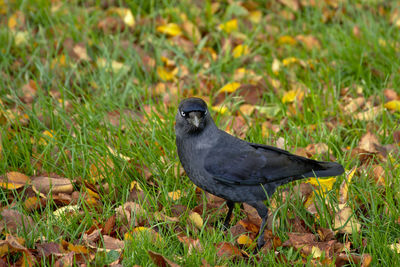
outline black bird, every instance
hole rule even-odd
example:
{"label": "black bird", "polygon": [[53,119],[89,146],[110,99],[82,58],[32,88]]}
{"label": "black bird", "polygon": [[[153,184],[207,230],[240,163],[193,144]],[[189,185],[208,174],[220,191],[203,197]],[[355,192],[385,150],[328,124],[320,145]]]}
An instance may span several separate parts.
{"label": "black bird", "polygon": [[208,192],[226,200],[229,209],[223,224],[228,228],[235,202],[244,202],[254,207],[262,219],[262,222],[256,247],[260,249],[264,244],[264,230],[268,215],[268,209],[263,201],[273,194],[278,186],[300,179],[308,177],[324,177],[340,175],[344,172],[342,165],[334,162],[328,162],[318,161],[295,155],[281,149],[266,145],[251,143],[235,137],[217,128],[207,108],[207,104],[201,98],[190,98],[182,100],[177,111],[175,129],[177,150],[182,165],[190,179],[199,187]]}

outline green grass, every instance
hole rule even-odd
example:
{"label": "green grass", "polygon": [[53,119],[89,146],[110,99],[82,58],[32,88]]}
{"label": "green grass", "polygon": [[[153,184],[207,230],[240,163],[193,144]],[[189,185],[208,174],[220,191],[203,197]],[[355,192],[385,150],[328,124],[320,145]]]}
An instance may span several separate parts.
{"label": "green grass", "polygon": [[[24,193],[0,189],[1,208],[11,207],[31,216],[39,228],[33,233],[24,236],[27,248],[34,248],[38,239],[57,242],[61,239],[80,244],[82,236],[95,222],[104,223],[114,212],[115,208],[128,201],[131,181],[139,181],[149,201],[144,207],[151,214],[160,206],[165,208],[167,216],[174,204],[186,205],[188,209],[178,224],[185,234],[200,239],[204,251],[188,255],[188,248],[179,242],[172,224],[149,219],[148,225],[158,230],[163,240],[156,243],[149,239],[126,241],[122,264],[150,266],[147,250],[153,250],[185,266],[200,266],[202,258],[212,265],[278,264],[273,249],[269,253],[235,261],[216,256],[215,244],[225,241],[235,243],[234,237],[215,228],[194,229],[187,221],[188,211],[200,204],[195,195],[195,189],[188,177],[179,175],[174,132],[174,121],[178,101],[188,95],[200,95],[213,101],[221,87],[234,80],[234,71],[242,66],[267,80],[267,89],[263,91],[259,105],[275,105],[279,110],[269,122],[278,125],[285,120],[279,132],[268,131],[268,136],[263,135],[261,125],[267,119],[260,113],[248,117],[249,127],[245,139],[254,142],[272,144],[281,136],[286,140],[286,149],[293,152],[312,143],[326,143],[330,154],[348,170],[355,166],[361,166],[361,162],[350,153],[368,130],[376,134],[382,145],[393,144],[393,132],[399,129],[399,114],[384,110],[371,121],[358,120],[343,110],[344,100],[340,90],[349,87],[349,97],[374,97],[378,107],[385,103],[384,88],[393,88],[399,93],[399,28],[390,23],[390,16],[397,6],[396,1],[344,1],[339,8],[325,7],[337,13],[328,22],[322,22],[325,13],[321,7],[306,7],[294,13],[295,20],[285,20],[280,12],[291,10],[277,3],[258,4],[263,16],[261,22],[248,27],[249,23],[238,8],[223,1],[217,14],[212,14],[209,0],[198,6],[192,1],[142,1],[129,1],[122,6],[130,8],[137,21],[134,28],[104,33],[97,25],[110,14],[95,1],[74,1],[62,4],[58,11],[47,1],[12,1],[0,7],[0,77],[1,147],[0,174],[16,170],[31,176],[44,172],[51,172],[73,179],[91,180],[90,167],[104,165],[106,157],[111,159],[115,167],[105,169],[103,184],[108,184],[109,189],[99,188],[101,207],[97,209],[86,205],[81,195],[78,204],[82,213],[69,220],[57,220],[53,214],[56,207],[50,198],[47,207],[28,213],[23,206]],[[373,257],[372,265],[399,265],[400,257],[387,246],[400,239],[399,178],[399,152],[392,154],[393,162],[387,159],[378,162],[386,171],[384,188],[378,188],[371,176],[372,166],[366,166],[367,173],[357,172],[349,188],[349,204],[362,226],[361,231],[346,236],[338,235],[337,240],[349,241],[359,254],[368,253]],[[298,216],[310,226],[332,227],[333,215],[326,206],[320,213],[319,219],[309,214],[298,197],[282,201],[282,187],[273,197],[279,208],[273,211],[278,222],[274,231],[284,241],[293,229],[288,219]],[[164,56],[189,70],[189,75],[167,84],[167,93],[179,87],[179,93],[171,96],[171,102],[164,106],[162,96],[155,96],[154,87],[161,81],[154,67],[146,66],[135,47],[139,47],[156,62],[156,66],[164,66],[160,57]],[[161,19],[182,25],[181,12],[199,27],[203,39],[188,53],[156,30]],[[236,17],[245,43],[250,47],[250,55],[233,59],[231,52],[223,50],[223,45],[229,38],[237,43],[242,37],[217,30],[218,25]],[[302,107],[296,115],[288,116],[289,106],[281,101],[284,92],[299,84],[307,88]],[[309,50],[300,44],[290,45],[278,43],[279,37],[286,35],[294,37],[299,34],[316,36],[322,48]],[[304,68],[297,64],[282,68],[277,76],[270,68],[274,58],[281,59],[295,57],[304,61],[313,60],[314,68]],[[78,63],[72,58],[63,44],[70,37],[74,44],[83,43],[91,60]],[[223,103],[232,107],[229,114],[212,113],[221,129],[238,110],[237,98],[228,96]],[[26,104],[19,97],[23,96],[22,88],[32,78],[39,86],[34,102]],[[129,69],[113,72],[95,64],[99,58],[121,62]],[[301,265],[301,254],[292,248],[277,248],[287,259]],[[345,176],[341,175],[337,180],[327,200],[327,206],[337,207],[337,191]],[[6,25],[16,11],[24,13],[26,23],[17,25],[14,32]],[[95,262],[98,266],[115,261],[115,254],[97,252]],[[7,110],[28,115],[27,123],[6,118]],[[218,56],[214,62],[204,59],[203,47],[212,47]],[[28,31],[26,44],[16,45],[14,33],[19,31]],[[168,196],[168,192],[179,190],[188,194],[174,202]],[[133,160],[129,162],[110,153],[108,146]],[[268,76],[280,81],[281,86],[275,90],[268,83]],[[153,175],[147,183],[141,171],[145,166]],[[237,206],[233,223],[246,216]],[[110,123],[110,114],[121,114],[116,125]],[[44,131],[51,131],[54,137],[43,143]],[[354,25],[360,29],[360,37],[353,36]],[[299,181],[285,187],[294,195],[293,188]],[[328,155],[315,154],[316,159],[328,159]],[[61,56],[66,56],[66,64],[59,64]],[[315,200],[324,206],[326,199]],[[76,186],[76,190],[85,191],[84,187]],[[313,258],[307,257],[307,265]],[[146,114],[149,107],[154,109]]]}

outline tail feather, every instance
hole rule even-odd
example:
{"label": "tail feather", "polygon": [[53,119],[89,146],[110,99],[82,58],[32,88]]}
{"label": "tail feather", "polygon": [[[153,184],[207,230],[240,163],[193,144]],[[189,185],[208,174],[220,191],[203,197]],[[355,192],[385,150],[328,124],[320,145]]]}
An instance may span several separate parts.
{"label": "tail feather", "polygon": [[318,162],[318,167],[320,167],[319,169],[303,174],[303,177],[327,177],[340,175],[344,173],[344,169],[342,165],[338,163],[334,162]]}

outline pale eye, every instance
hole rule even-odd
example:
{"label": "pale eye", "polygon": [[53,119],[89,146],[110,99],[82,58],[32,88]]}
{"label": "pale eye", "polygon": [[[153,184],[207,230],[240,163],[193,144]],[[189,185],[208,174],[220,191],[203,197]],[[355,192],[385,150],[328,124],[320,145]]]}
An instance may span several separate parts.
{"label": "pale eye", "polygon": [[181,111],[181,116],[184,117],[186,116],[186,113],[183,111]]}
{"label": "pale eye", "polygon": [[204,113],[205,116],[207,113],[207,109]]}

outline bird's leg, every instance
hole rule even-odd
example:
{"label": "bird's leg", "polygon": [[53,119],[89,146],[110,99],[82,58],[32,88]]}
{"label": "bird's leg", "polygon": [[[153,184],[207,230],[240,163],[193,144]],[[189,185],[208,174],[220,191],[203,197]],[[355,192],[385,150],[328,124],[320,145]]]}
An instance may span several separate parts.
{"label": "bird's leg", "polygon": [[268,209],[265,204],[261,201],[257,201],[259,202],[248,202],[248,204],[255,208],[262,219],[262,221],[258,235],[256,251],[260,249],[264,246],[265,242],[264,236],[264,232],[265,230],[268,217]]}
{"label": "bird's leg", "polygon": [[234,202],[228,200],[226,203],[228,208],[228,212],[224,220],[223,224],[226,230],[227,229],[228,229],[230,225],[230,221],[232,214],[234,206]]}

